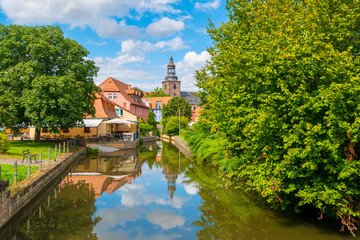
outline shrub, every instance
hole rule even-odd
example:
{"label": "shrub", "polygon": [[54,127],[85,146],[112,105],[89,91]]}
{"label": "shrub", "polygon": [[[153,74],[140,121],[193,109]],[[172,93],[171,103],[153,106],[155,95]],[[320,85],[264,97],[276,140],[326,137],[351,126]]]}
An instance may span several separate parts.
{"label": "shrub", "polygon": [[5,153],[9,150],[9,142],[8,137],[5,133],[1,132],[0,135],[0,153],[4,154]]}
{"label": "shrub", "polygon": [[147,124],[140,124],[140,134],[141,136],[148,135],[150,134],[148,133],[154,129],[154,126]]}
{"label": "shrub", "polygon": [[[163,133],[167,134],[168,135],[178,135],[179,133],[179,118],[176,116],[172,116],[165,121],[167,125],[163,126]],[[189,120],[185,117],[181,117],[180,122],[181,128],[183,129],[188,128],[188,126]]]}

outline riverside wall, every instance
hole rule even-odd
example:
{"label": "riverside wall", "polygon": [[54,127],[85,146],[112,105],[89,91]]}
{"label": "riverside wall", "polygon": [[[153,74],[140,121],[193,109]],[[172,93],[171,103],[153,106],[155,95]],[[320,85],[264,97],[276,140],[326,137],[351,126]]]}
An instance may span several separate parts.
{"label": "riverside wall", "polygon": [[80,147],[79,149],[72,153],[65,155],[56,162],[52,162],[52,164],[43,170],[41,174],[35,177],[26,180],[26,184],[22,184],[23,181],[19,182],[17,186],[14,186],[4,192],[3,193],[0,199],[0,230],[6,225],[14,218],[23,211],[30,202],[34,200],[37,196],[41,192],[55,181],[78,160],[86,158],[86,147]]}
{"label": "riverside wall", "polygon": [[166,142],[169,142],[176,146],[180,151],[182,153],[188,158],[191,158],[191,150],[190,148],[185,141],[183,141],[180,137],[176,136],[172,136],[164,135],[164,134],[160,136],[160,139]]}

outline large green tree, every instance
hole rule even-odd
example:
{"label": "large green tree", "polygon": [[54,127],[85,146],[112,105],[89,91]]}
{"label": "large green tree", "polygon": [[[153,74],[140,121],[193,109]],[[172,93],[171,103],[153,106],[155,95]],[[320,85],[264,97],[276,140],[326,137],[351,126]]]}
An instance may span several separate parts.
{"label": "large green tree", "polygon": [[316,207],[321,214],[339,217],[349,230],[354,230],[359,214],[360,191],[358,185],[360,181],[359,161],[360,103],[359,53],[360,49],[360,0],[306,0],[302,1],[284,0],[252,1],[232,0],[227,2],[229,21],[216,28],[212,23],[208,31],[214,42],[214,46],[208,49],[212,60],[206,68],[196,73],[205,110],[202,115],[204,123],[209,125],[212,131],[228,140],[227,151],[227,160],[222,165],[229,175],[239,179],[246,179],[247,186],[261,195],[274,207],[285,209],[290,207],[299,210],[300,206],[309,205]]}
{"label": "large green tree", "polygon": [[53,132],[57,132],[61,129],[74,127],[78,121],[82,120],[84,114],[94,114],[95,109],[92,102],[95,98],[97,88],[93,81],[98,69],[93,61],[87,59],[88,51],[75,41],[64,37],[63,33],[59,27],[45,26],[36,26],[32,27],[15,25],[4,26],[0,24],[0,125],[10,128],[16,132],[20,128],[35,126],[37,130],[36,138],[39,139],[40,128],[45,128]]}
{"label": "large green tree", "polygon": [[185,117],[189,119],[190,121],[191,115],[191,106],[186,100],[186,99],[178,97],[174,97],[165,105],[163,105],[162,114],[162,118],[168,118],[172,116],[178,116],[179,112],[179,108],[180,110],[180,115]]}

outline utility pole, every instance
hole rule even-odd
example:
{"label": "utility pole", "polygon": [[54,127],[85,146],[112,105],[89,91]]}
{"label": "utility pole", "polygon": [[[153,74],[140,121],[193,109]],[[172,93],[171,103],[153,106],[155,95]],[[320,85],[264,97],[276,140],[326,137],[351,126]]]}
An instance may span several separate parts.
{"label": "utility pole", "polygon": [[180,135],[180,107],[179,109],[179,137]]}

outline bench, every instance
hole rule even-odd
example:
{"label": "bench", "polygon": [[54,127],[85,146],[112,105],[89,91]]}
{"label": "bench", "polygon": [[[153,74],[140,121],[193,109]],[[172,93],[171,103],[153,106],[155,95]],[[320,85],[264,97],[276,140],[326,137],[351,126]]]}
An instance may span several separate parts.
{"label": "bench", "polygon": [[27,150],[24,150],[23,152],[23,156],[22,163],[23,165],[23,161],[26,159],[27,161],[29,158],[30,162],[31,164],[31,160],[34,159],[36,163],[37,163],[37,162],[36,158],[37,154],[30,154],[30,152],[28,148]]}

